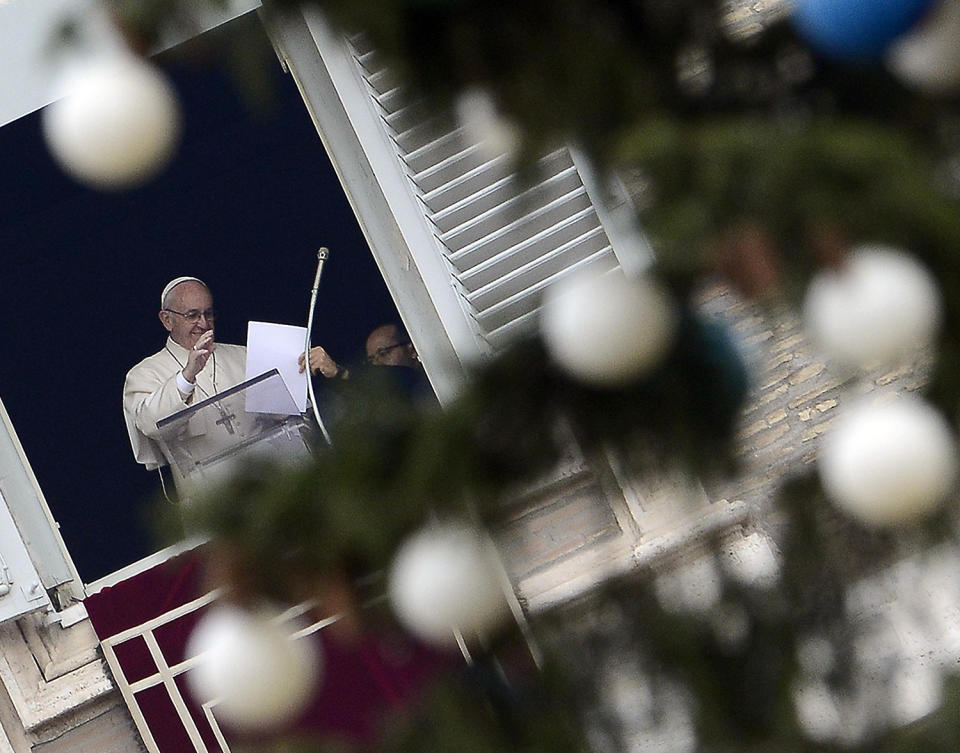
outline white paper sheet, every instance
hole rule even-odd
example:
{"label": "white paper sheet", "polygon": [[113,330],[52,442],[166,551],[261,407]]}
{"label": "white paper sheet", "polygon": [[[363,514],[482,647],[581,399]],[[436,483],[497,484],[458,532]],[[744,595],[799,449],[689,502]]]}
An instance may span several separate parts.
{"label": "white paper sheet", "polygon": [[[303,353],[306,340],[306,328],[272,323],[250,321],[248,325],[247,344],[246,380],[258,376],[274,368],[278,369],[300,413],[306,410],[308,388],[307,373],[299,373],[299,357]],[[283,405],[268,405],[259,400],[252,406],[248,399],[247,412],[287,413]]]}

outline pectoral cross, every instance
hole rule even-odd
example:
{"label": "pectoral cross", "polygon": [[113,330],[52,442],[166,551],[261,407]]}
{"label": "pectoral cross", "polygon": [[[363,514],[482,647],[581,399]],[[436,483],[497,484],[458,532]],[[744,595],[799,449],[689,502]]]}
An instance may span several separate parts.
{"label": "pectoral cross", "polygon": [[231,435],[235,434],[235,429],[231,420],[236,418],[236,414],[228,414],[223,408],[218,406],[220,412],[221,418],[215,422],[218,425],[223,425],[228,433]]}

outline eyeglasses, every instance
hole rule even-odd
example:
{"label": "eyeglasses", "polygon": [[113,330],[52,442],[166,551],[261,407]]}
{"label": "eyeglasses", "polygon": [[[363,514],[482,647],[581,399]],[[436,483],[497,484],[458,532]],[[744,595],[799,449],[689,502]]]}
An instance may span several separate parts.
{"label": "eyeglasses", "polygon": [[371,355],[367,356],[367,363],[374,363],[384,357],[393,350],[397,348],[406,346],[410,344],[409,340],[390,345],[377,348]]}
{"label": "eyeglasses", "polygon": [[170,309],[162,309],[166,312],[176,314],[182,317],[188,322],[193,324],[199,321],[201,317],[205,318],[208,321],[213,321],[215,318],[215,313],[213,309],[209,309],[201,311],[195,310],[190,310],[186,312],[181,312]]}

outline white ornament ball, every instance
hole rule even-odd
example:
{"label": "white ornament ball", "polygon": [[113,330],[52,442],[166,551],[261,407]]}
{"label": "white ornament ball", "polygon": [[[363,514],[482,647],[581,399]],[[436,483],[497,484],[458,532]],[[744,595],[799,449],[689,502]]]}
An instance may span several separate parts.
{"label": "white ornament ball", "polygon": [[931,344],[939,327],[941,312],[940,294],[935,280],[925,267],[912,256],[892,248],[863,246],[853,250],[840,271],[822,271],[815,276],[807,290],[803,307],[804,323],[809,334],[832,360],[849,369],[866,369],[879,364],[889,363]]}
{"label": "white ornament ball", "polygon": [[202,656],[201,662],[186,675],[191,688],[201,702],[217,701],[213,711],[218,718],[239,729],[250,731],[273,728],[291,720],[304,708],[319,680],[322,669],[322,659],[315,643],[308,638],[291,638],[298,624],[289,622],[278,624],[275,610],[249,611],[233,605],[214,605],[199,621],[187,644],[187,656]]}
{"label": "white ornament ball", "polygon": [[61,85],[64,96],[46,108],[43,114],[43,129],[48,146],[55,158],[65,170],[79,181],[99,189],[123,189],[143,183],[165,166],[177,145],[180,131],[180,113],[178,101],[173,88],[164,75],[152,65],[131,55],[116,54],[74,65],[65,75]]}
{"label": "white ornament ball", "polygon": [[575,378],[593,386],[619,387],[645,376],[661,362],[673,342],[677,324],[677,314],[669,294],[654,280],[646,277],[629,278],[618,271],[601,275],[583,272],[564,278],[547,290],[544,299],[541,327],[545,343],[554,360]]}
{"label": "white ornament ball", "polygon": [[414,634],[431,643],[448,644],[455,641],[455,630],[468,634],[483,633],[497,628],[510,613],[504,595],[498,559],[492,544],[482,532],[462,523],[445,523],[425,528],[407,540],[395,556],[388,579],[388,593],[394,611],[403,625]]}
{"label": "white ornament ball", "polygon": [[932,95],[946,95],[960,91],[960,0],[941,0],[916,29],[894,43],[887,55],[887,66],[905,83],[917,89]]}
{"label": "white ornament ball", "polygon": [[819,473],[826,493],[838,507],[864,524],[875,527],[890,526],[913,520],[933,510],[943,502],[951,491],[957,474],[957,448],[950,429],[941,414],[917,396],[901,396],[891,402],[883,404],[862,403],[853,407],[839,418],[834,428],[826,435],[819,463]]}

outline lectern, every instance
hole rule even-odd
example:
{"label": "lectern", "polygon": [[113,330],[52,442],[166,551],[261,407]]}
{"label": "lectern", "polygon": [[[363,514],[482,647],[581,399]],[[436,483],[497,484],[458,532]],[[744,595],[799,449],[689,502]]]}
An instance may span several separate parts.
{"label": "lectern", "polygon": [[309,457],[311,427],[299,412],[279,372],[273,369],[158,421],[159,443],[172,471],[181,498],[194,498],[208,488],[226,479],[243,464],[252,460],[279,463],[297,463]]}

